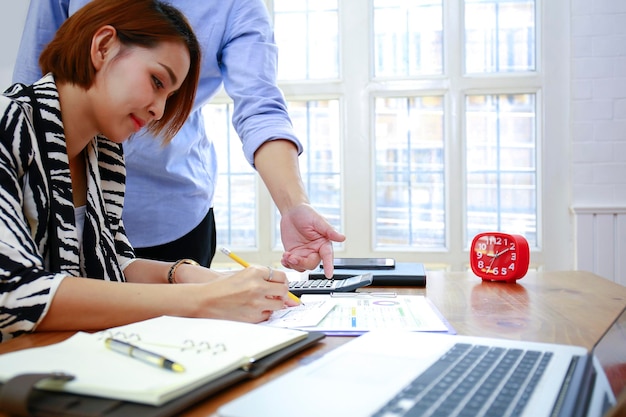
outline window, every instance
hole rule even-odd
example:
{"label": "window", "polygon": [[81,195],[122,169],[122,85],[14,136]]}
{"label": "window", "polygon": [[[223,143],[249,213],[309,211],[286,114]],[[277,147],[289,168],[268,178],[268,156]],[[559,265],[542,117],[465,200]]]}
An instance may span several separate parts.
{"label": "window", "polygon": [[[276,41],[280,49],[279,77],[296,130],[306,149],[299,162],[312,204],[349,238],[344,244],[335,247],[338,256],[389,256],[398,260],[423,262],[432,268],[466,270],[469,244],[476,233],[490,229],[522,234],[531,242],[534,266],[543,266],[545,249],[544,236],[567,228],[567,221],[545,224],[544,217],[554,218],[555,206],[562,210],[565,200],[550,208],[542,204],[544,197],[559,187],[558,181],[543,176],[542,159],[562,148],[562,141],[545,142],[545,134],[552,131],[544,116],[546,110],[543,100],[550,74],[541,60],[545,46],[540,35],[546,28],[542,0],[289,0],[267,1],[275,24]],[[228,152],[235,145],[223,145],[219,155],[230,155],[227,163],[222,166],[215,211],[218,218],[229,218],[228,225],[218,227],[218,242],[260,253],[260,259],[277,258],[273,253],[282,251],[278,227],[279,215],[251,169],[229,158],[242,157],[240,150]],[[210,105],[211,127],[228,119],[228,103]],[[234,133],[220,132],[240,146]],[[238,196],[234,188],[250,187]]]}
{"label": "window", "polygon": [[376,98],[374,107],[375,121],[375,163],[376,169],[375,188],[376,216],[374,242],[375,247],[382,250],[403,249],[411,248],[419,250],[442,249],[446,247],[446,204],[444,128],[444,100],[442,96],[407,96],[409,97]]}
{"label": "window", "polygon": [[246,160],[241,149],[241,143],[232,125],[231,120],[233,109],[232,103],[218,103],[204,106],[203,113],[211,129],[209,136],[214,142],[219,161],[218,170],[218,179],[215,191],[215,201],[214,212],[216,220],[216,239],[218,244],[240,248],[253,248],[257,246],[258,236],[258,218],[257,213],[258,201],[257,194],[258,176]]}

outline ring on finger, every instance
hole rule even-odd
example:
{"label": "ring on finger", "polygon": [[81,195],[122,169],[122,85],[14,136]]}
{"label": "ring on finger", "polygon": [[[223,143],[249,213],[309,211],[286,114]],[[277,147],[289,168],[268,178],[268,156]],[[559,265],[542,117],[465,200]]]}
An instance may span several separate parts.
{"label": "ring on finger", "polygon": [[267,278],[266,277],[266,281],[271,282],[273,277],[273,270],[272,268],[268,266],[267,269],[268,267],[269,274]]}

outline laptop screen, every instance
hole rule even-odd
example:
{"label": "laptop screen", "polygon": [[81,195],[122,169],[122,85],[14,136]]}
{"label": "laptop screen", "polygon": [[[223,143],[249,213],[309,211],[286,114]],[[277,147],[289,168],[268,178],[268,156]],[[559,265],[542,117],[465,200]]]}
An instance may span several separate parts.
{"label": "laptop screen", "polygon": [[599,361],[606,374],[616,399],[626,386],[626,309],[624,309],[617,319],[602,337],[596,345],[594,349],[594,354]]}

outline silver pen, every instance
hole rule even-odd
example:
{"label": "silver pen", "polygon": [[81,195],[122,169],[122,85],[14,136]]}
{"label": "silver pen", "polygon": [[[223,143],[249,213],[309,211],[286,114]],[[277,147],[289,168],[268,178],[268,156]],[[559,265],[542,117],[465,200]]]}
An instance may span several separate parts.
{"label": "silver pen", "polygon": [[151,352],[121,340],[110,337],[104,340],[106,347],[116,352],[130,356],[143,362],[176,372],[184,372],[185,370],[184,366],[169,359],[168,359],[157,353]]}

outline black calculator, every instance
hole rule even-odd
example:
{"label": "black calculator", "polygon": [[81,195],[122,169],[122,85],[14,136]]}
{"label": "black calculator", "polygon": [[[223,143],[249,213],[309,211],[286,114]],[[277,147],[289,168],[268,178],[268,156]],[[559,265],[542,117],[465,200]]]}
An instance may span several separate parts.
{"label": "black calculator", "polygon": [[297,281],[289,281],[289,289],[294,295],[299,296],[306,294],[327,294],[335,292],[349,292],[365,286],[371,285],[373,281],[372,273],[367,273],[343,279],[312,279]]}

